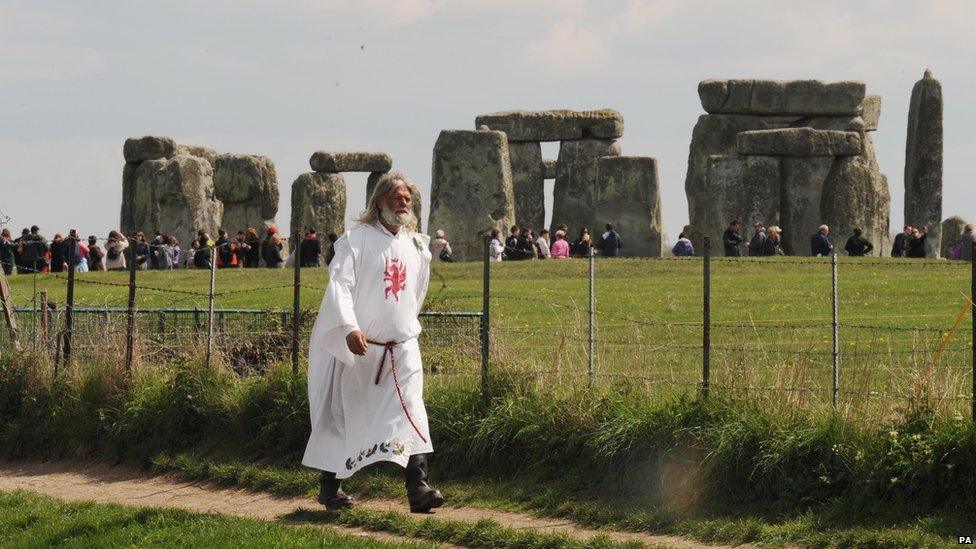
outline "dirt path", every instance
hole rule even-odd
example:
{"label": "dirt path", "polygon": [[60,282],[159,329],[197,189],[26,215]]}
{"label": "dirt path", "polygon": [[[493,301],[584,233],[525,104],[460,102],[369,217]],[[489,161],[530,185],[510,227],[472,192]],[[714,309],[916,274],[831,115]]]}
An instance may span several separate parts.
{"label": "dirt path", "polygon": [[[188,481],[172,474],[151,476],[130,468],[100,464],[79,464],[67,462],[42,463],[0,463],[0,491],[23,489],[74,501],[88,500],[104,503],[116,503],[139,506],[180,508],[196,512],[207,512],[272,520],[301,508],[316,509],[320,507],[313,499],[302,497],[283,497],[237,489],[229,489],[204,481]],[[636,533],[601,531],[583,528],[567,521],[539,518],[521,514],[474,508],[442,507],[433,514],[435,518],[471,522],[483,519],[490,519],[513,529],[532,529],[542,532],[563,533],[582,539],[601,534],[618,541],[641,541],[648,545],[680,548],[713,547],[679,537]],[[356,503],[371,510],[406,512],[406,502],[374,499]],[[419,541],[389,534],[329,525],[340,531],[394,542]]]}

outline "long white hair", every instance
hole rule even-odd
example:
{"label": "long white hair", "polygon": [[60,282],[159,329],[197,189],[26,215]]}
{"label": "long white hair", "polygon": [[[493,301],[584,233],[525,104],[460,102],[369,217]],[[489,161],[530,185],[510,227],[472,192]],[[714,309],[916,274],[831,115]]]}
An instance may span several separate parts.
{"label": "long white hair", "polygon": [[413,203],[410,209],[412,221],[405,226],[408,230],[416,232],[419,221],[413,213],[413,204],[420,200],[420,192],[418,187],[400,171],[395,171],[384,174],[379,180],[369,200],[367,209],[355,220],[360,223],[375,223],[381,219],[383,207],[382,201],[401,186],[407,187],[410,191]]}

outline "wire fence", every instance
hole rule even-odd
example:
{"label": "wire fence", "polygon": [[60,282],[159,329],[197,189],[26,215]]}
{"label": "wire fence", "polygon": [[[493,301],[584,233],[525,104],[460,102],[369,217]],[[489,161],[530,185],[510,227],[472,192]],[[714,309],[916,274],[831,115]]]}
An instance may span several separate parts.
{"label": "wire fence", "polygon": [[[425,312],[421,316],[425,370],[431,375],[479,380],[487,395],[495,376],[521,377],[541,384],[640,385],[650,389],[713,394],[788,408],[822,406],[854,417],[876,417],[922,403],[956,414],[976,413],[973,338],[973,262],[815,258],[698,258],[623,260],[591,256],[573,261],[490,262],[487,242],[478,241],[485,253],[480,264],[434,265]],[[290,360],[296,372],[304,359],[318,303],[328,283],[325,270],[297,266],[289,283],[278,275],[273,283],[222,284],[225,272],[212,267],[206,291],[200,287],[201,272],[191,273],[196,284],[142,282],[136,269],[130,269],[129,283],[70,272],[42,275],[69,288],[57,301],[36,290],[14,298],[18,345],[48,351],[62,370],[74,359],[125,359],[126,365],[215,357],[241,374],[260,373],[273,363]],[[75,285],[102,296],[100,304],[71,302]],[[227,307],[244,300],[276,305],[267,309]],[[936,287],[919,286],[919,273],[929,274]],[[4,331],[0,346],[14,346],[10,332]],[[156,306],[137,306],[148,295]]]}

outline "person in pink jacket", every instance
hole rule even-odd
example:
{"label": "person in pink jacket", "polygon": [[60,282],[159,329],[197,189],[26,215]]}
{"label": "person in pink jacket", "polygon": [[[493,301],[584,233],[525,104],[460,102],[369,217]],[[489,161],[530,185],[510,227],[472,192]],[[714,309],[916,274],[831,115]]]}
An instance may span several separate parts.
{"label": "person in pink jacket", "polygon": [[570,247],[565,238],[565,232],[558,230],[555,236],[556,240],[551,247],[551,259],[568,259]]}

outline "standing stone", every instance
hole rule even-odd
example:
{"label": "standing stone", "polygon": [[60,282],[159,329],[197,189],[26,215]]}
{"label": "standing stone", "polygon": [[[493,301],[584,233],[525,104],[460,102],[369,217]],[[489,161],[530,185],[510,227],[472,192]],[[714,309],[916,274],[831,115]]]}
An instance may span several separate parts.
{"label": "standing stone", "polygon": [[870,94],[866,95],[862,105],[862,113],[861,117],[864,123],[864,131],[877,131],[881,114],[882,101],[880,95]]}
{"label": "standing stone", "polygon": [[622,137],[624,128],[623,116],[617,111],[610,108],[590,111],[557,110],[535,111],[516,110],[492,113],[478,116],[475,123],[476,128],[486,127],[506,132],[509,143],[517,141],[544,142],[573,140],[586,138],[615,139]]}
{"label": "standing stone", "polygon": [[310,166],[313,171],[327,173],[352,172],[388,172],[392,167],[392,159],[389,154],[378,152],[341,152],[317,151],[310,157]]}
{"label": "standing stone", "polygon": [[926,70],[922,79],[915,84],[911,95],[908,124],[904,181],[905,187],[904,224],[916,227],[929,227],[925,244],[927,258],[939,258],[941,243],[943,153],[943,101],[941,83],[932,77],[930,70]]}
{"label": "standing stone", "polygon": [[158,230],[165,234],[175,236],[185,247],[195,238],[197,229],[204,229],[212,235],[216,234],[224,208],[215,195],[212,167],[206,159],[192,156],[178,155],[171,158],[144,161],[139,166],[134,176],[131,214],[135,229],[150,234]]}
{"label": "standing stone", "polygon": [[863,82],[846,81],[830,83],[814,80],[777,81],[773,80],[713,80],[702,81],[698,88],[702,106],[710,114],[808,115],[860,115],[866,87]]}
{"label": "standing stone", "polygon": [[[367,179],[366,196],[366,208],[369,208],[369,203],[373,193],[381,177],[388,172],[371,172]],[[419,192],[413,194],[412,199],[412,210],[417,219],[417,231],[422,233],[422,197]]]}
{"label": "standing stone", "polygon": [[570,241],[581,228],[588,227],[593,235],[596,220],[594,216],[595,196],[599,158],[607,156],[620,156],[620,147],[617,141],[600,139],[581,139],[561,142],[557,164],[557,174],[554,187],[553,200],[553,213],[551,223],[551,231],[553,235],[560,224],[569,225],[571,235],[566,236]]}
{"label": "standing stone", "polygon": [[809,157],[857,155],[862,154],[862,144],[860,134],[856,132],[824,130],[818,130],[805,127],[778,129],[745,131],[736,136],[736,152],[743,155]]}
{"label": "standing stone", "polygon": [[223,154],[215,158],[214,183],[216,197],[225,204],[221,226],[231,233],[251,227],[256,228],[260,235],[268,226],[274,225],[278,208],[279,194],[274,164],[269,158],[255,155]]}
{"label": "standing stone", "polygon": [[[337,173],[318,173],[314,172],[301,174],[292,184],[291,193],[291,232],[313,228],[323,237],[331,233],[341,236],[344,232],[344,227],[346,204],[346,184],[342,175]],[[323,246],[323,258],[329,246]]]}
{"label": "standing stone", "polygon": [[685,190],[689,208],[689,230],[685,231],[688,238],[692,240],[697,250],[702,249],[702,229],[704,225],[704,216],[708,201],[705,195],[708,175],[709,160],[712,155],[723,155],[735,153],[736,134],[749,130],[770,129],[770,123],[762,117],[741,115],[701,115],[694,128],[689,150],[688,165],[685,183]]}
{"label": "standing stone", "polygon": [[431,201],[429,223],[429,231],[444,230],[453,250],[460,260],[477,260],[483,256],[482,236],[485,231],[495,228],[505,231],[515,222],[514,201],[512,187],[512,177],[507,138],[504,132],[488,130],[445,130],[440,133],[433,151]]}
{"label": "standing stone", "polygon": [[777,158],[761,156],[717,155],[710,157],[703,220],[704,234],[710,236],[712,244],[711,249],[717,254],[721,253],[722,234],[733,219],[738,219],[744,229],[743,236],[749,238],[752,225],[755,221],[762,221],[768,226],[778,224],[780,217],[780,162]]}
{"label": "standing stone", "polygon": [[964,228],[967,223],[964,219],[958,216],[953,216],[944,220],[941,225],[942,233],[941,252],[941,256],[945,258],[949,257],[950,248],[959,241],[963,233]]}
{"label": "standing stone", "polygon": [[659,257],[663,256],[663,238],[661,228],[661,213],[657,161],[652,157],[606,156],[599,159],[595,214],[599,226],[593,228],[594,242],[606,223],[613,223],[616,231],[620,234],[623,245],[620,251],[622,256]]}
{"label": "standing stone", "polygon": [[542,160],[541,144],[537,142],[509,142],[508,146],[513,180],[513,190],[516,224],[522,227],[534,228],[537,232],[543,228],[545,219],[544,189],[545,167]]}
{"label": "standing stone", "polygon": [[887,255],[890,251],[890,194],[886,176],[881,173],[875,157],[873,144],[869,136],[865,136],[865,154],[860,156],[849,156],[836,158],[824,183],[821,198],[821,221],[830,227],[830,237],[837,253],[844,255],[843,247],[856,226],[862,229],[864,237],[875,246],[872,255],[879,256]]}
{"label": "standing stone", "polygon": [[120,219],[120,229],[124,234],[128,234],[134,231],[136,223],[133,216],[133,210],[136,176],[136,172],[140,164],[137,162],[125,162],[123,169],[122,186],[122,201]]}
{"label": "standing stone", "polygon": [[159,136],[145,136],[137,138],[129,138],[124,142],[123,151],[124,158],[128,162],[142,162],[148,160],[171,158],[177,154],[178,146],[176,142],[172,138]]}
{"label": "standing stone", "polygon": [[[810,238],[825,221],[821,213],[821,204],[824,185],[834,163],[834,157],[793,158],[786,157],[781,159],[781,176],[780,226],[783,230],[781,242],[785,254],[789,255],[810,256]],[[830,237],[833,244],[837,247],[839,235],[833,229]]]}
{"label": "standing stone", "polygon": [[178,144],[176,153],[185,155],[201,157],[205,159],[210,163],[212,167],[216,168],[217,157],[220,155],[213,149],[202,146]]}

